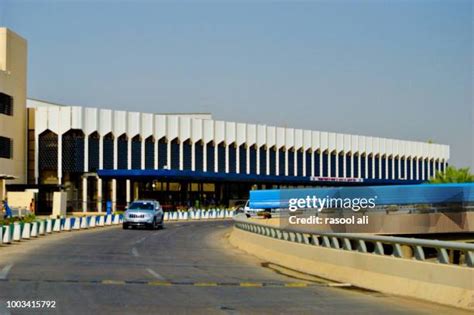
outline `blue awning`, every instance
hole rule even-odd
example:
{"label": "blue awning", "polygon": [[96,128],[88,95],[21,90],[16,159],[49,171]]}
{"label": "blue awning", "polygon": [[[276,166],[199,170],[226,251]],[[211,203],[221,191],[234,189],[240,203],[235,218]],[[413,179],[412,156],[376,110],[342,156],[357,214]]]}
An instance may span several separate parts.
{"label": "blue awning", "polygon": [[380,179],[346,180],[341,179],[321,178],[302,176],[283,176],[265,175],[249,174],[217,173],[187,170],[149,169],[143,170],[113,169],[102,169],[97,171],[98,177],[106,179],[121,179],[144,180],[179,181],[208,182],[241,182],[261,184],[303,185],[326,186],[356,186],[379,185],[395,185],[418,184],[423,181],[411,180],[384,180]]}

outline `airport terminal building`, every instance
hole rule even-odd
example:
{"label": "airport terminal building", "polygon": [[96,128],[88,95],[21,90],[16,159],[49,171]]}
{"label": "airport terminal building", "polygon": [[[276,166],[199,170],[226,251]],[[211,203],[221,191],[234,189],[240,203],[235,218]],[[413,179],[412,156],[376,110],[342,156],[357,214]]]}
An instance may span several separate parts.
{"label": "airport terminal building", "polygon": [[[9,190],[36,189],[38,193],[38,211],[47,213],[51,206],[52,193],[59,190],[67,192],[69,211],[101,211],[110,200],[115,209],[122,209],[135,198],[155,198],[168,208],[193,206],[232,205],[237,201],[247,199],[250,189],[321,186],[411,184],[425,181],[434,176],[436,171],[445,169],[449,158],[449,146],[445,145],[273,126],[216,120],[209,114],[158,114],[64,105],[33,99],[26,100],[26,42],[15,35],[0,37],[0,53],[3,44],[10,49],[17,49],[20,53],[7,55],[9,61],[4,65],[0,54],[0,139],[8,138],[8,151],[0,142],[0,183]],[[2,80],[9,80],[9,85],[4,84]]]}
{"label": "airport terminal building", "polygon": [[307,130],[213,120],[210,114],[155,114],[61,105],[30,99],[27,102],[29,121],[28,139],[31,165],[28,169],[28,182],[44,188],[67,190],[73,209],[94,210],[103,209],[105,200],[110,200],[119,210],[136,198],[156,198],[169,207],[217,204],[227,205],[234,201],[248,198],[248,191],[255,188],[303,187],[329,185],[369,185],[415,183],[427,180],[433,176],[437,170],[444,170],[449,156],[449,147],[443,145]]}

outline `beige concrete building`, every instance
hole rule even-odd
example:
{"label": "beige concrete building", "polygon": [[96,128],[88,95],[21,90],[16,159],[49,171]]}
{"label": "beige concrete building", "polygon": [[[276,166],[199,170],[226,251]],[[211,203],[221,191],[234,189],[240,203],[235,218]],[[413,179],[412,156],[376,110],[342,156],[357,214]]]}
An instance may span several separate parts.
{"label": "beige concrete building", "polygon": [[5,198],[5,187],[6,183],[17,184],[24,184],[26,181],[27,162],[26,164],[26,134],[27,130],[26,125],[26,97],[27,75],[27,41],[7,28],[0,28],[0,198]]}

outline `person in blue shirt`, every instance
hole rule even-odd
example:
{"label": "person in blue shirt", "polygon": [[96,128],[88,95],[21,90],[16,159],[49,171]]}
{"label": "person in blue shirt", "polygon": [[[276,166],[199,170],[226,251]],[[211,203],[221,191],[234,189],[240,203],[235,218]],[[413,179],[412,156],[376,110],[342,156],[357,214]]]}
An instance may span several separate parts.
{"label": "person in blue shirt", "polygon": [[12,213],[11,209],[8,204],[7,200],[4,200],[3,203],[3,205],[5,212],[4,218],[12,217]]}

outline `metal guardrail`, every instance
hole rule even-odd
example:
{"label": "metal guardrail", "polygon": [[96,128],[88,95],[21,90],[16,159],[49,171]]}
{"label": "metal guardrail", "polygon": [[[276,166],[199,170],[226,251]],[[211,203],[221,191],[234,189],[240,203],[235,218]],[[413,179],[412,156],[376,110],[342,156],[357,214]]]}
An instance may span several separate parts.
{"label": "metal guardrail", "polygon": [[474,244],[456,242],[410,238],[371,235],[365,234],[320,232],[314,231],[294,231],[273,226],[260,224],[236,217],[234,217],[235,227],[245,231],[281,240],[313,246],[318,246],[340,250],[353,251],[368,254],[387,256],[403,259],[411,258],[421,262],[446,264],[464,267],[469,267],[474,268]]}

